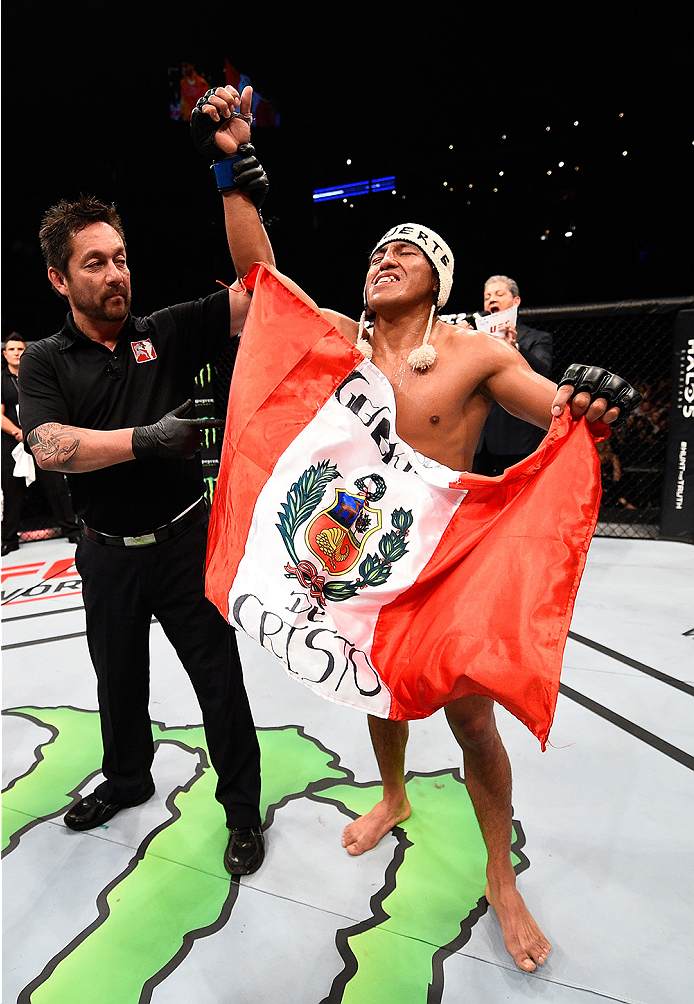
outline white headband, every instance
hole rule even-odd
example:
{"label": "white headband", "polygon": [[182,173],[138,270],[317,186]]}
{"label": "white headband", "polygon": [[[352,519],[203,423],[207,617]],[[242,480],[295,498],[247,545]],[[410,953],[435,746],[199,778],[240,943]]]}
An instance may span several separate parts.
{"label": "white headband", "polygon": [[[436,359],[436,351],[429,341],[434,321],[436,309],[442,307],[447,301],[451,290],[454,264],[453,255],[445,241],[433,230],[411,223],[398,225],[387,232],[374,248],[370,257],[383,246],[395,241],[401,241],[415,245],[425,254],[438,276],[438,292],[436,304],[432,306],[422,344],[410,353],[407,360],[413,370],[427,370]],[[364,293],[364,302],[365,308],[360,320],[356,346],[366,358],[372,359],[372,346],[366,337],[364,327],[367,308],[365,284]]]}
{"label": "white headband", "polygon": [[387,232],[375,246],[370,256],[389,242],[400,241],[410,243],[420,248],[430,262],[437,273],[439,287],[436,307],[441,308],[447,302],[452,285],[454,262],[452,252],[444,240],[434,230],[411,223],[396,226]]}

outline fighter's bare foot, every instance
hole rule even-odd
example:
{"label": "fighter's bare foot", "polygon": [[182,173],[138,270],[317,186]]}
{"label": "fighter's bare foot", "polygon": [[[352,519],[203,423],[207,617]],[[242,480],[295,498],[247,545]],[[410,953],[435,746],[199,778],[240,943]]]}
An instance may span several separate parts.
{"label": "fighter's bare foot", "polygon": [[393,827],[406,820],[411,815],[411,806],[408,800],[404,800],[393,806],[384,800],[376,804],[370,812],[358,818],[344,829],[342,840],[342,846],[346,848],[351,855],[359,855],[376,846],[384,835],[390,831]]}
{"label": "fighter's bare foot", "polygon": [[506,947],[518,966],[526,972],[532,971],[545,962],[550,951],[551,947],[527,908],[520,894],[513,883],[500,884],[493,894],[487,882],[485,896],[497,915]]}

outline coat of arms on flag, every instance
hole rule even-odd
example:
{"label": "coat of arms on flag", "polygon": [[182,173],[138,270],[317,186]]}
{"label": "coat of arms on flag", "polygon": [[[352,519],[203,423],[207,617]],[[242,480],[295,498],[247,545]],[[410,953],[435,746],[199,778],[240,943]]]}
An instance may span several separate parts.
{"label": "coat of arms on flag", "polygon": [[579,581],[597,515],[600,493],[599,462],[593,442],[598,433],[565,412],[552,426],[536,453],[495,479],[452,471],[421,456],[397,436],[394,394],[388,380],[320,314],[291,292],[272,268],[258,264],[245,281],[254,294],[240,344],[230,396],[219,480],[214,498],[208,548],[207,594],[227,619],[281,661],[288,673],[325,697],[379,716],[402,720],[426,717],[454,699],[473,692],[494,698],[524,722],[545,746],[556,704],[562,656]]}
{"label": "coat of arms on flag", "polygon": [[370,535],[381,528],[381,510],[372,508],[367,503],[368,496],[361,492],[355,495],[341,489],[335,489],[333,504],[312,519],[306,531],[306,543],[310,549],[322,563],[326,571],[337,574],[351,570],[359,559],[366,541]]}
{"label": "coat of arms on flag", "polygon": [[[357,479],[358,494],[335,488],[333,503],[311,518],[304,535],[305,544],[330,578],[326,578],[311,561],[298,558],[295,537],[300,513],[329,481],[340,476],[335,465],[323,460],[318,466],[309,468],[291,488],[279,514],[279,529],[290,557],[294,563],[285,565],[287,577],[296,577],[322,607],[328,599],[336,602],[350,598],[361,588],[382,585],[389,577],[392,564],[407,553],[406,538],[412,523],[412,514],[397,508],[391,515],[392,531],[382,536],[378,543],[379,554],[369,555],[360,567],[361,576],[355,580],[337,580],[337,576],[352,570],[359,561],[368,538],[382,529],[382,511],[367,504],[379,500],[386,492],[385,480],[377,474]],[[374,491],[367,489],[367,482],[376,486]]]}

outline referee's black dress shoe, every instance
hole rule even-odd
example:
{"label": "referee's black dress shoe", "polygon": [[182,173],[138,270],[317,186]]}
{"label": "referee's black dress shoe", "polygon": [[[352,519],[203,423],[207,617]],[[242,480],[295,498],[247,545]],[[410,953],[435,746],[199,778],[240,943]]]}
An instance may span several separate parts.
{"label": "referee's black dress shoe", "polygon": [[2,541],[1,549],[2,557],[14,551],[18,550],[19,546],[19,542],[17,538],[6,541]]}
{"label": "referee's black dress shoe", "polygon": [[137,800],[126,803],[111,803],[104,801],[94,792],[86,796],[74,805],[67,813],[64,818],[65,825],[74,830],[83,831],[98,827],[112,818],[122,809],[139,805],[151,798],[154,793],[154,785],[151,790]]}
{"label": "referee's black dress shoe", "polygon": [[254,873],[261,865],[264,859],[265,853],[263,832],[258,828],[242,828],[238,829],[231,829],[227,846],[224,856],[224,864],[227,871],[232,875],[244,875]]}

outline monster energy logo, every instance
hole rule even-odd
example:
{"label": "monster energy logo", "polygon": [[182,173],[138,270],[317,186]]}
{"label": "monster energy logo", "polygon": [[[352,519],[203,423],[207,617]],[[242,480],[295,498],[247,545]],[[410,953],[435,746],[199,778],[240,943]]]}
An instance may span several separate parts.
{"label": "monster energy logo", "polygon": [[207,363],[200,371],[196,377],[195,382],[197,385],[202,387],[212,382],[212,371],[211,364]]}
{"label": "monster energy logo", "polygon": [[[74,889],[59,882],[44,899],[46,935],[17,953],[5,976],[5,993],[19,1004],[58,1004],[91,1000],[93,987],[105,988],[100,999],[112,1004],[125,1004],[172,999],[156,988],[172,976],[201,938],[208,947],[221,934],[216,977],[224,983],[223,997],[216,997],[213,983],[197,1000],[225,999],[231,1004],[253,999],[264,970],[270,987],[277,964],[270,947],[296,937],[295,955],[305,962],[284,973],[282,1000],[312,1004],[438,1004],[444,992],[444,961],[468,941],[475,923],[488,907],[484,898],[486,852],[468,794],[457,770],[407,775],[412,816],[384,840],[394,850],[378,892],[365,886],[363,918],[346,925],[327,909],[321,922],[332,927],[338,952],[331,987],[315,985],[323,968],[311,965],[311,945],[305,928],[279,921],[279,930],[272,932],[272,906],[259,931],[243,920],[243,941],[232,923],[222,936],[239,896],[239,882],[230,882],[221,862],[227,835],[223,811],[214,796],[216,783],[201,726],[169,727],[153,722],[155,749],[178,748],[192,758],[188,777],[165,798],[166,821],[157,824],[128,858],[118,854],[120,842],[105,841],[102,857],[92,849],[89,866]],[[20,707],[4,713],[36,727],[35,761],[6,787],[3,800],[3,855],[30,855],[36,846],[32,831],[46,826],[44,847],[56,845],[56,857],[73,840],[76,851],[95,835],[69,834],[56,823],[100,769],[101,747],[98,713],[69,707]],[[378,797],[379,783],[358,783],[336,755],[294,725],[258,730],[263,760],[261,809],[270,844],[274,825],[287,812],[309,806],[309,815],[324,822],[312,830],[312,859],[318,867],[325,856],[325,886],[331,881],[329,863],[338,861],[324,845],[325,823],[335,811],[346,821],[367,811]],[[521,827],[515,822],[515,870],[527,868]],[[25,911],[20,888],[8,894],[8,862],[5,866],[5,895],[18,910]],[[114,862],[115,874],[94,878],[95,860]],[[9,870],[9,875],[35,875],[41,862]],[[271,892],[242,887],[244,896],[270,901]],[[358,886],[357,864],[345,854],[344,863]],[[49,931],[51,907],[64,919]],[[301,982],[308,973],[312,992]],[[285,873],[290,863],[276,862]],[[284,885],[282,903],[289,908]],[[282,852],[279,826],[277,852]]]}

